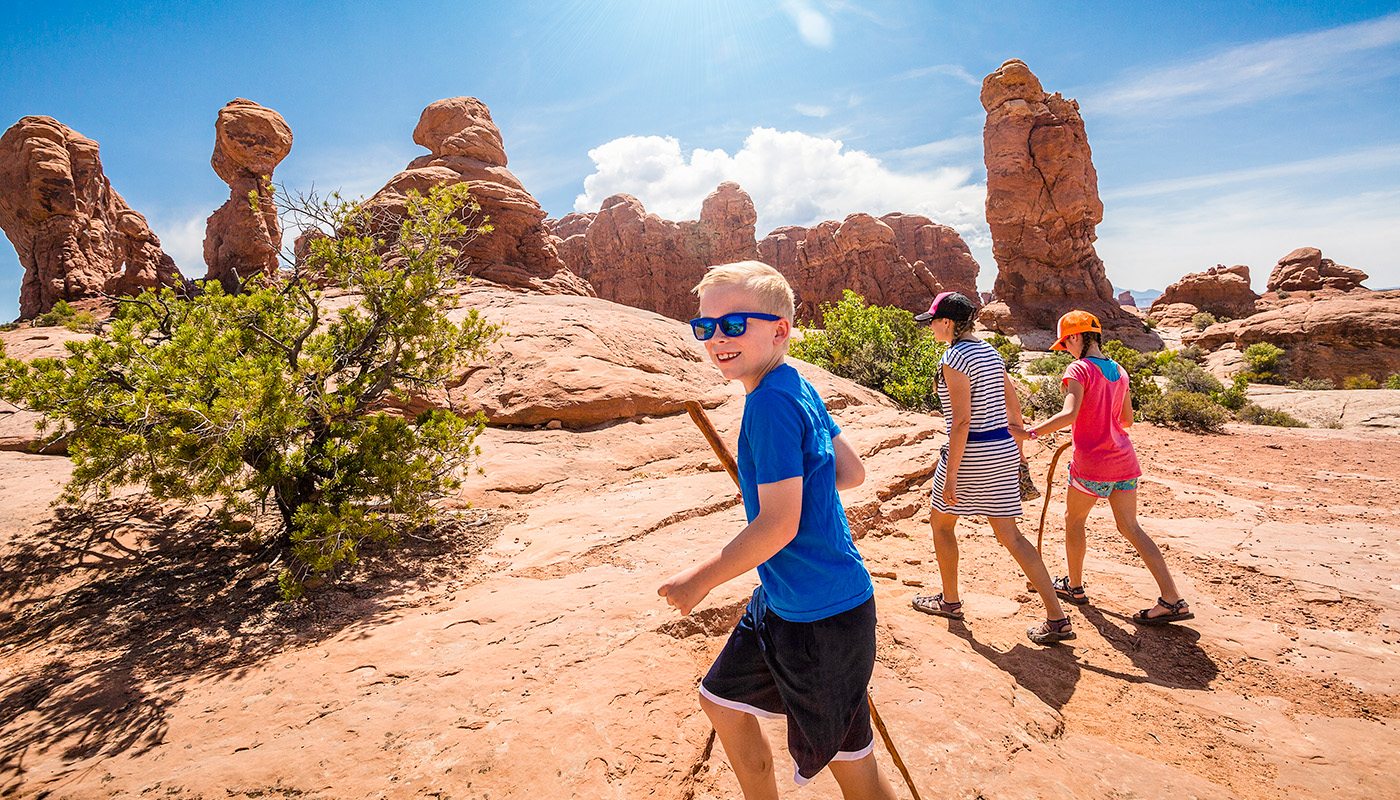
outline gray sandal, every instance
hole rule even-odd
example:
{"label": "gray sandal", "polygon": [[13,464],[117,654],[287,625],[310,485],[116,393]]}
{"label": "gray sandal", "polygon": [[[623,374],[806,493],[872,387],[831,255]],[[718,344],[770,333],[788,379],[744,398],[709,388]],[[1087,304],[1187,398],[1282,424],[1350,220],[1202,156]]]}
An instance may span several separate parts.
{"label": "gray sandal", "polygon": [[916,610],[924,613],[956,620],[960,620],[964,618],[961,601],[950,603],[943,601],[943,592],[932,596],[916,596],[911,602],[912,607]]}

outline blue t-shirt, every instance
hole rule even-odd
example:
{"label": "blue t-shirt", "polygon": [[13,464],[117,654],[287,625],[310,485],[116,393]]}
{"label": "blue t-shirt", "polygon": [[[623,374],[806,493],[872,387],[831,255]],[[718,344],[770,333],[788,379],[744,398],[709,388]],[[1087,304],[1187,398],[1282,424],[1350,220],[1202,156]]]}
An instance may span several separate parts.
{"label": "blue t-shirt", "polygon": [[873,596],[873,584],[851,537],[847,519],[835,486],[835,460],[832,440],[840,431],[814,388],[790,365],[783,363],[766,375],[746,398],[736,458],[747,518],[751,523],[759,514],[758,485],[803,477],[802,508],[797,533],[785,547],[757,568],[768,607],[785,620],[808,623],[855,608]]}

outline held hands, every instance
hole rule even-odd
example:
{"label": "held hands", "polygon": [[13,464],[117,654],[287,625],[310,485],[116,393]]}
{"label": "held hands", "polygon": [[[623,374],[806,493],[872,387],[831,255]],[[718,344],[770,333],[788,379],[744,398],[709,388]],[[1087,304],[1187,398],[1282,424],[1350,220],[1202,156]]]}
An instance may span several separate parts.
{"label": "held hands", "polygon": [[687,616],[707,596],[710,588],[701,582],[699,574],[700,564],[680,572],[671,577],[657,589],[657,594],[665,599],[668,604],[679,611],[680,615]]}
{"label": "held hands", "polygon": [[1013,438],[1019,443],[1026,441],[1030,439],[1029,433],[1029,429],[1025,427],[1010,425],[1009,430]]}

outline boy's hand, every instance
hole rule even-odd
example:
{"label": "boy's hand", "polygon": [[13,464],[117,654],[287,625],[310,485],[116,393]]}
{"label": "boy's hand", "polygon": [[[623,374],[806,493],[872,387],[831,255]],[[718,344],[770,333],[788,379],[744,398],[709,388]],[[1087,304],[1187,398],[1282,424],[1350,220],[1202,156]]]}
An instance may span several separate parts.
{"label": "boy's hand", "polygon": [[666,599],[667,603],[686,616],[708,595],[709,588],[699,581],[699,565],[675,574],[657,589],[658,595]]}

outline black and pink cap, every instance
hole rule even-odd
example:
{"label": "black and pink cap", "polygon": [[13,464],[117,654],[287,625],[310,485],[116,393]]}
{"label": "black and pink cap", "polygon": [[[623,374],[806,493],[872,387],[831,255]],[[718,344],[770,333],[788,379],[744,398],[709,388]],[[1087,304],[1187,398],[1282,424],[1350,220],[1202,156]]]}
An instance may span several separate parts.
{"label": "black and pink cap", "polygon": [[933,319],[949,319],[959,323],[971,320],[976,312],[976,307],[969,298],[959,292],[943,292],[936,296],[929,307],[928,311],[914,317],[915,322],[926,322]]}

